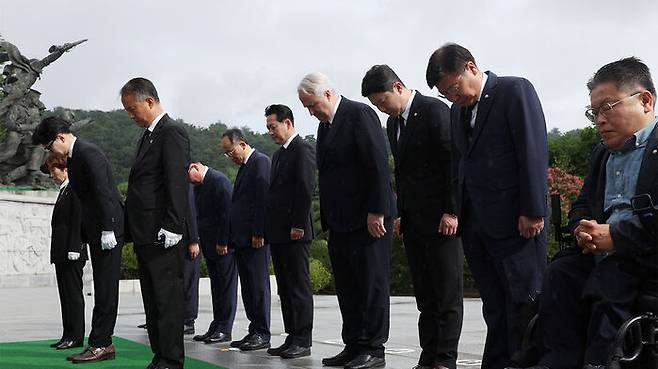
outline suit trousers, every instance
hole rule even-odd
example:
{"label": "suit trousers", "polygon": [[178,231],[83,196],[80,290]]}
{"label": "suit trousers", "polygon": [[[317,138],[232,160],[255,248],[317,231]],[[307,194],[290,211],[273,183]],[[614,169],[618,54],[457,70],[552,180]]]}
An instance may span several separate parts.
{"label": "suit trousers", "polygon": [[309,251],[310,241],[303,241],[277,244],[271,244],[272,260],[277,282],[277,287],[280,298],[285,332],[288,334],[284,343],[304,347],[311,347],[312,343],[313,313],[313,294],[309,271]]}
{"label": "suit trousers", "polygon": [[61,310],[63,329],[62,338],[70,339],[76,341],[84,339],[85,325],[85,318],[83,288],[82,278],[85,261],[78,260],[59,263],[55,263],[55,270]]}
{"label": "suit trousers", "polygon": [[269,339],[271,334],[270,331],[270,321],[271,293],[269,279],[269,268],[270,246],[267,244],[259,248],[254,248],[250,246],[239,247],[234,250],[234,255],[236,259],[238,274],[240,279],[242,298],[246,315],[250,322],[249,327],[249,334],[260,334]]}
{"label": "suit trousers", "polygon": [[91,330],[88,340],[89,345],[95,347],[106,347],[112,344],[111,336],[113,335],[117,317],[119,282],[123,239],[119,238],[117,240],[118,244],[112,250],[102,250],[100,244],[96,245],[90,245],[90,250],[92,266],[94,290],[94,306],[92,315]]}
{"label": "suit trousers", "polygon": [[183,368],[184,357],[183,334],[183,280],[182,269],[183,259],[180,251],[181,243],[166,249],[162,246],[153,244],[137,245],[135,249],[138,261],[138,267],[142,297],[146,316],[146,321],[150,345],[154,355],[153,362],[162,364],[173,369]]}
{"label": "suit trousers", "polygon": [[418,324],[420,344],[422,350],[418,365],[431,367],[440,365],[452,369],[456,368],[457,353],[459,338],[461,333],[463,317],[463,251],[460,237],[446,237],[438,234],[434,235],[424,235],[417,231],[413,225],[406,222],[403,238],[413,284],[417,307],[420,313]]}
{"label": "suit trousers", "polygon": [[542,295],[540,299],[538,325],[543,348],[540,363],[554,369],[564,369],[579,368],[586,364],[605,365],[612,352],[613,343],[618,329],[631,315],[640,285],[638,278],[619,269],[617,257],[612,255],[595,264],[592,254],[582,254],[580,250],[568,249],[565,256],[558,257],[549,265],[544,279]]}
{"label": "suit trousers", "polygon": [[483,307],[483,317],[487,325],[487,332],[481,369],[501,369],[512,365],[511,356],[519,349],[525,329],[523,317],[529,303],[539,292],[546,263],[546,231],[529,240],[517,235],[506,238],[494,238],[486,234],[481,226],[485,220],[478,219],[470,203],[462,212],[462,238],[465,256],[481,296]]}
{"label": "suit trousers", "polygon": [[186,247],[180,247],[184,251],[183,260],[183,299],[184,303],[183,308],[183,321],[185,325],[193,325],[198,316],[199,290],[200,266],[200,261],[201,257],[199,254],[195,259],[190,258],[189,254]]}
{"label": "suit trousers", "polygon": [[392,234],[392,223],[390,219],[385,219],[386,234],[381,238],[372,238],[365,227],[351,232],[340,232],[330,231],[328,248],[336,285],[336,291],[343,322],[342,329],[342,338],[346,346],[347,351],[358,354],[369,354],[376,357],[384,357],[384,344],[388,339],[390,323],[389,268]]}
{"label": "suit trousers", "polygon": [[238,272],[233,250],[229,250],[229,254],[222,256],[216,256],[212,258],[206,258],[206,263],[210,281],[213,315],[213,319],[208,330],[210,332],[221,332],[227,334],[231,334],[236,313],[237,305],[237,288]]}

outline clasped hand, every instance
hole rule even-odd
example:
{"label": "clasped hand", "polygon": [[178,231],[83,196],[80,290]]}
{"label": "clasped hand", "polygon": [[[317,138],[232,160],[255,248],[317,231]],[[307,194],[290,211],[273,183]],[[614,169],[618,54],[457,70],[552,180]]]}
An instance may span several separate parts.
{"label": "clasped hand", "polygon": [[574,230],[574,235],[578,246],[582,248],[582,253],[592,253],[596,254],[613,250],[613,243],[610,232],[610,224],[600,224],[595,220],[588,220],[582,219]]}

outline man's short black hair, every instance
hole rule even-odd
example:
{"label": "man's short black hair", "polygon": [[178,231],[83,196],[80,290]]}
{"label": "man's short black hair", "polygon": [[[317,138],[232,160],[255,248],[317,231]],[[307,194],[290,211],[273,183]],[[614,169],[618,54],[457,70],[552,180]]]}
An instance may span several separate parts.
{"label": "man's short black hair", "polygon": [[469,61],[476,64],[475,59],[472,55],[469,50],[455,43],[447,43],[435,51],[430,57],[426,73],[426,81],[430,89],[433,88],[439,84],[442,78],[449,74],[460,73],[464,71],[466,65]]}
{"label": "man's short black hair", "polygon": [[361,91],[363,97],[366,97],[374,93],[392,91],[394,82],[400,82],[404,87],[404,84],[395,72],[386,64],[375,65],[368,70],[362,80]]}
{"label": "man's short black hair", "polygon": [[66,134],[71,132],[71,123],[65,119],[55,116],[44,118],[37,127],[32,135],[32,143],[35,145],[47,145],[56,138],[58,134],[62,133]]}
{"label": "man's short black hair", "polygon": [[153,83],[149,80],[141,77],[137,77],[132,79],[125,84],[120,91],[120,96],[130,95],[134,95],[137,99],[141,101],[147,97],[151,97],[157,102],[159,102],[159,99],[157,91]]}
{"label": "man's short black hair", "polygon": [[639,59],[635,57],[629,57],[607,64],[599,69],[588,82],[587,86],[590,92],[597,86],[603,83],[610,82],[614,83],[617,88],[623,90],[629,90],[628,92],[635,92],[630,90],[639,86],[651,92],[654,97],[656,97],[656,92],[648,66]]}
{"label": "man's short black hair", "polygon": [[227,137],[230,143],[234,145],[238,143],[239,141],[243,141],[245,144],[249,145],[249,144],[245,136],[242,131],[238,128],[231,128],[226,131],[222,134],[222,138]]}
{"label": "man's short black hair", "polygon": [[294,127],[294,119],[292,110],[288,106],[281,104],[273,104],[265,107],[265,117],[274,114],[278,122],[282,122],[286,119],[290,120]]}

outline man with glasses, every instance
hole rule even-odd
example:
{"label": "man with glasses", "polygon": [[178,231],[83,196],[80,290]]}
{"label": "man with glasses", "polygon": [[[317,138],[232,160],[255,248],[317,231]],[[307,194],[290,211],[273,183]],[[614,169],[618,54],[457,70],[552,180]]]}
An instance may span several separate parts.
{"label": "man with glasses", "polygon": [[547,214],[547,177],[548,155],[546,126],[540,102],[531,83],[525,79],[516,77],[499,77],[491,72],[482,73],[469,51],[460,45],[448,43],[431,54],[427,69],[426,77],[429,88],[437,87],[440,95],[453,102],[451,109],[453,152],[453,163],[456,170],[456,211],[466,259],[479,289],[483,304],[483,314],[488,329],[484,350],[482,367],[486,369],[500,369],[511,364],[511,355],[519,348],[524,328],[522,321],[524,309],[540,288],[542,276],[546,263],[546,233],[544,229],[544,218]]}
{"label": "man with glasses", "polygon": [[230,215],[230,224],[229,247],[233,249],[240,283],[245,312],[250,323],[248,333],[244,338],[231,342],[231,347],[236,347],[243,351],[259,350],[270,347],[270,314],[271,296],[268,270],[270,250],[264,239],[266,197],[270,180],[270,159],[250,146],[241,130],[233,127],[222,134],[221,147],[227,157],[240,166],[233,187]]}
{"label": "man with glasses", "polygon": [[69,185],[79,199],[82,211],[81,242],[89,244],[93,272],[94,292],[94,306],[88,345],[81,353],[66,358],[76,363],[83,363],[114,359],[115,355],[115,346],[111,343],[117,316],[119,280],[124,229],[124,219],[122,206],[110,163],[102,151],[96,146],[76,137],[71,132],[71,123],[59,117],[50,117],[43,120],[36,128],[32,138],[34,145],[42,145],[54,155],[67,158]]}
{"label": "man with glasses", "polygon": [[591,105],[586,111],[586,116],[595,123],[602,139],[592,153],[589,172],[580,195],[572,206],[569,216],[569,226],[573,233],[577,245],[562,252],[546,271],[539,309],[539,332],[543,346],[541,361],[532,369],[603,369],[612,353],[613,342],[620,325],[631,316],[633,306],[642,283],[658,275],[656,252],[658,245],[658,227],[646,224],[633,212],[632,199],[634,195],[650,195],[654,203],[658,200],[658,132],[655,113],[656,92],[648,67],[637,58],[630,57],[602,66],[587,84],[590,94]]}

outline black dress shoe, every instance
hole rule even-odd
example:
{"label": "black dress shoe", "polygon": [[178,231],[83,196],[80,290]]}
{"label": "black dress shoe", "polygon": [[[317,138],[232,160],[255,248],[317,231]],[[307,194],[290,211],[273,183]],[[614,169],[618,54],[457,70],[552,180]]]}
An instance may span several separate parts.
{"label": "black dress shoe", "polygon": [[269,348],[267,351],[268,354],[274,356],[280,356],[281,353],[289,347],[290,347],[290,344],[286,343],[285,343],[280,346],[275,348]]}
{"label": "black dress shoe", "polygon": [[367,354],[360,354],[344,366],[345,369],[363,369],[383,367],[385,366],[385,359],[380,357],[375,357],[371,355]]}
{"label": "black dress shoe", "polygon": [[60,345],[56,346],[56,349],[59,350],[74,348],[83,346],[83,344],[82,340],[70,340],[68,339],[63,341]]}
{"label": "black dress shoe", "polygon": [[201,342],[206,341],[204,340],[213,334],[209,331],[201,335],[196,335],[191,339],[198,342]]}
{"label": "black dress shoe", "polygon": [[249,340],[252,336],[252,334],[247,334],[246,336],[241,339],[236,341],[232,341],[230,344],[230,347],[237,348],[238,348],[245,342]]}
{"label": "black dress shoe", "polygon": [[147,324],[145,323],[141,324],[136,327],[139,328],[147,329]]}
{"label": "black dress shoe", "polygon": [[223,342],[227,342],[231,340],[231,336],[230,334],[226,334],[222,332],[216,332],[212,334],[206,337],[207,338],[203,341],[207,344]]}
{"label": "black dress shoe", "polygon": [[348,351],[345,349],[338,354],[332,357],[322,359],[322,364],[326,366],[344,366],[359,355],[353,352]]}
{"label": "black dress shoe", "polygon": [[302,357],[311,355],[311,348],[309,347],[303,347],[295,345],[291,345],[291,346],[281,352],[279,356],[284,359],[290,359]]}
{"label": "black dress shoe", "polygon": [[240,350],[245,351],[249,351],[258,350],[271,347],[270,346],[269,338],[267,338],[263,335],[259,334],[253,334],[248,340],[243,342],[239,347]]}
{"label": "black dress shoe", "polygon": [[49,345],[49,347],[54,348],[55,348],[67,339],[64,337],[63,337],[58,340],[58,341],[53,343]]}

